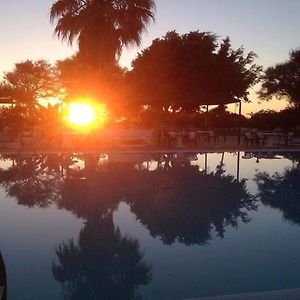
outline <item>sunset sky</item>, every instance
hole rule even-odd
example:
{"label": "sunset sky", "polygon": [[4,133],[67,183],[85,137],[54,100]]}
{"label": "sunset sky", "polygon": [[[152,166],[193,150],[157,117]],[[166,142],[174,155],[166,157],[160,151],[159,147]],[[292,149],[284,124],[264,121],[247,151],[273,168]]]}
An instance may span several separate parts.
{"label": "sunset sky", "polygon": [[[209,31],[216,33],[222,38],[228,35],[231,39],[234,47],[244,46],[247,51],[254,50],[258,55],[257,63],[266,67],[286,60],[291,49],[300,48],[300,0],[254,0],[250,1],[238,0],[156,0],[157,8],[156,23],[149,25],[148,32],[144,35],[142,48],[149,46],[154,38],[164,35],[167,31],[176,29],[180,33],[185,33],[192,30]],[[53,62],[73,54],[76,49],[63,44],[52,35],[54,26],[49,23],[49,10],[54,0],[20,0],[6,1],[2,0],[0,6],[0,73],[11,70],[14,63],[27,59],[47,59]],[[243,113],[254,112],[264,108],[277,109],[283,108],[286,104],[282,101],[276,101],[259,105],[253,92],[251,98],[254,103],[244,105]],[[134,49],[124,50],[121,60],[121,65],[129,67],[131,61],[140,49]]]}

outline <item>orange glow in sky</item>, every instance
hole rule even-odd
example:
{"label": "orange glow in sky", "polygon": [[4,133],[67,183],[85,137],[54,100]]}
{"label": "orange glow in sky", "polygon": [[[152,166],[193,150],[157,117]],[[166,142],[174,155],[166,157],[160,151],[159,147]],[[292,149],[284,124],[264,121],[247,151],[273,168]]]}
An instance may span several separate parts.
{"label": "orange glow in sky", "polygon": [[[287,60],[290,50],[299,48],[300,31],[295,29],[300,28],[299,12],[300,8],[300,0],[274,0],[230,1],[190,0],[186,1],[176,0],[169,1],[163,0],[156,0],[157,9],[156,22],[149,26],[147,33],[143,34],[142,44],[140,48],[135,47],[124,49],[120,61],[121,66],[130,68],[131,62],[143,48],[148,47],[153,39],[163,36],[167,31],[176,29],[181,35],[192,30],[208,31],[215,33],[221,38],[228,36],[232,39],[234,48],[244,45],[246,52],[253,50],[258,56],[256,63],[266,68]],[[0,18],[0,32],[2,47],[0,47],[0,80],[3,76],[3,72],[11,71],[15,63],[29,59],[34,60],[44,58],[54,64],[57,59],[61,60],[75,54],[79,47],[75,42],[73,48],[53,37],[54,25],[49,23],[49,10],[54,0],[34,1],[15,0],[13,1],[1,1]],[[272,109],[279,110],[284,108],[287,104],[285,100],[259,103],[253,88],[250,96],[251,104],[243,103],[243,113],[245,114],[263,109]],[[34,3],[36,5],[28,5],[28,1]],[[170,1],[173,5],[170,11]]]}

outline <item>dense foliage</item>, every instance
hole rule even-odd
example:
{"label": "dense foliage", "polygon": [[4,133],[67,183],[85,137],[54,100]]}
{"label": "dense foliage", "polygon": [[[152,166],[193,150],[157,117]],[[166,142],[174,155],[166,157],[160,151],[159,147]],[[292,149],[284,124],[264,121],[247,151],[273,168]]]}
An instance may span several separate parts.
{"label": "dense foliage", "polygon": [[244,100],[248,101],[248,89],[257,82],[261,68],[253,63],[256,56],[253,52],[245,54],[243,48],[233,49],[229,37],[219,43],[217,37],[213,33],[196,31],[181,35],[172,30],[162,38],[154,40],[151,46],[143,51],[133,62],[133,68],[128,74],[128,80],[132,88],[132,97],[135,101],[136,106],[146,105],[157,110],[174,110],[197,111],[204,104],[224,104]]}
{"label": "dense foliage", "polygon": [[267,100],[271,100],[274,96],[280,99],[286,99],[292,104],[297,107],[300,107],[300,50],[295,50],[290,53],[289,60],[283,63],[277,64],[276,66],[268,68],[262,78],[263,82],[262,87],[259,93],[261,98]]}
{"label": "dense foliage", "polygon": [[0,110],[0,128],[10,128],[10,135],[16,135],[26,126],[39,126],[51,128],[53,121],[57,126],[59,123],[59,105],[47,106],[49,102],[62,96],[62,87],[61,83],[58,79],[57,73],[57,69],[44,60],[32,61],[28,60],[16,64],[13,70],[4,74],[4,78],[0,84],[0,101],[13,104],[13,106],[3,106]]}
{"label": "dense foliage", "polygon": [[266,130],[275,129],[273,128],[280,127],[284,131],[292,130],[290,129],[294,127],[294,131],[300,125],[299,114],[299,109],[291,108],[287,108],[279,112],[272,110],[262,110],[256,113],[252,114],[250,119],[248,123],[250,128],[251,127]]}
{"label": "dense foliage", "polygon": [[255,181],[258,187],[258,198],[263,204],[279,210],[283,213],[283,218],[295,224],[300,224],[300,188],[299,184],[300,176],[299,154],[295,153],[289,153],[289,159],[293,160],[294,164],[292,165],[294,166],[287,169],[282,173],[276,173],[271,175],[266,172],[258,172],[255,177]]}
{"label": "dense foliage", "polygon": [[27,61],[16,63],[13,70],[4,74],[4,79],[0,85],[0,98],[5,98],[15,102],[18,105],[30,108],[39,105],[38,99],[45,99],[55,97],[59,91],[55,70],[47,61],[43,60],[33,61],[27,60]]}

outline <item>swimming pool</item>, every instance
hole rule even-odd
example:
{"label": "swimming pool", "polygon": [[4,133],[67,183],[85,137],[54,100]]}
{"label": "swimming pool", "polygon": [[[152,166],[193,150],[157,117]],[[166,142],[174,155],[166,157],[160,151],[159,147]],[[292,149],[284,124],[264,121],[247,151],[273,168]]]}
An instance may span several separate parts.
{"label": "swimming pool", "polygon": [[84,154],[80,153],[64,154],[2,155],[0,163],[0,250],[4,259],[7,276],[9,300],[58,299],[139,299],[183,299],[197,297],[296,288],[300,288],[300,184],[300,153],[248,153],[188,153]]}

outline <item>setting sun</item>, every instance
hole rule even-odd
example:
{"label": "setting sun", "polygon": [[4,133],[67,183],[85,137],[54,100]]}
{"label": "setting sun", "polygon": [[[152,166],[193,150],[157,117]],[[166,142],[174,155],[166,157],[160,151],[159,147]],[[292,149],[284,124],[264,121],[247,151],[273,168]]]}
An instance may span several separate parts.
{"label": "setting sun", "polygon": [[72,103],[70,104],[68,120],[71,124],[78,126],[86,126],[91,124],[96,121],[97,116],[96,115],[96,111],[95,109],[92,105],[84,103]]}
{"label": "setting sun", "polygon": [[67,119],[68,123],[72,125],[72,126],[81,127],[92,127],[98,124],[98,125],[105,122],[107,118],[107,110],[105,105],[101,104],[93,104],[86,102],[88,103],[73,102],[75,103],[70,103],[68,111],[68,115]]}

